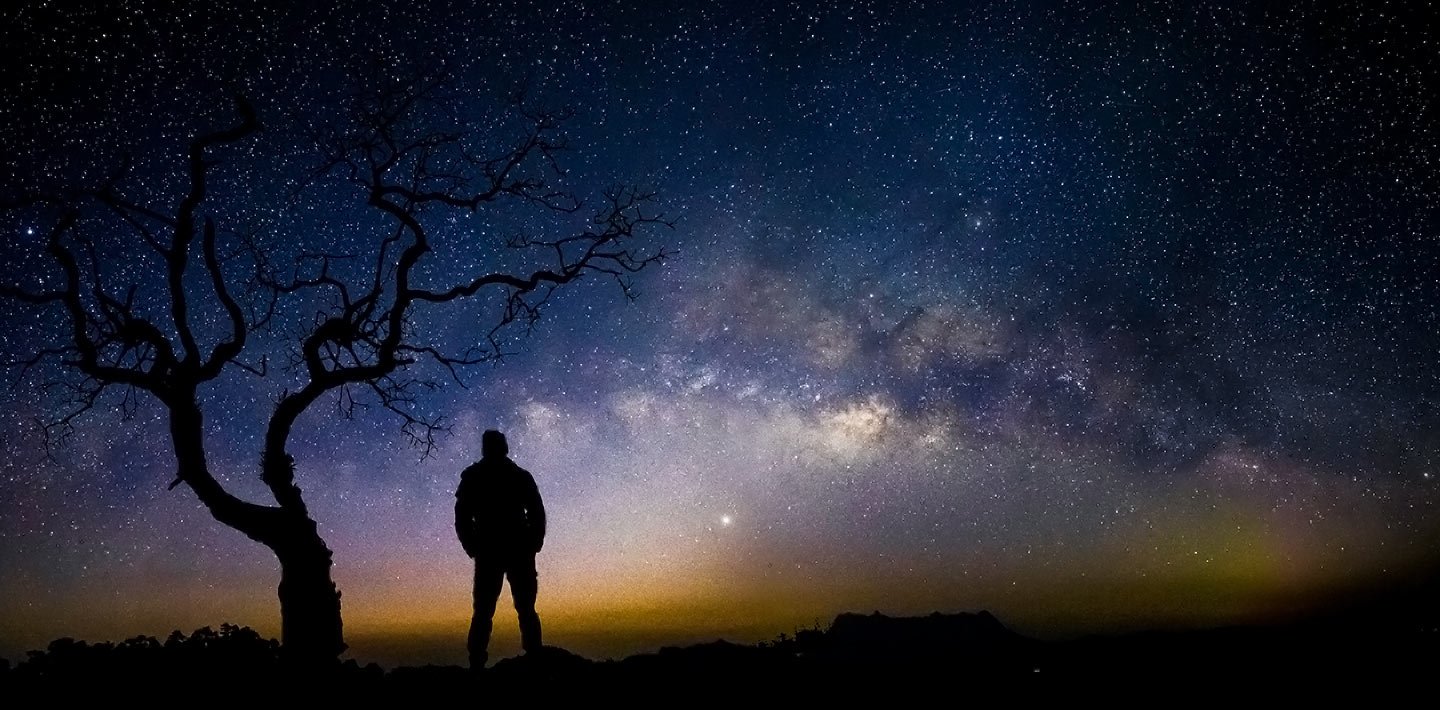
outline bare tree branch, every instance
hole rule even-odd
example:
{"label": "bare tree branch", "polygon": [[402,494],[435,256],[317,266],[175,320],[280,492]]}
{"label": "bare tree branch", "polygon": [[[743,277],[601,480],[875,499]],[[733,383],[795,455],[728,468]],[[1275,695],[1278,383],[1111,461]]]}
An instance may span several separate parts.
{"label": "bare tree branch", "polygon": [[199,381],[208,381],[218,376],[225,365],[235,360],[245,346],[249,328],[243,311],[229,291],[216,250],[215,224],[212,219],[206,218],[202,246],[203,259],[214,290],[231,324],[230,337],[215,346],[210,357],[199,369]]}
{"label": "bare tree branch", "polygon": [[[185,353],[184,365],[193,368],[201,368],[199,348],[195,339],[188,316],[189,306],[183,279],[196,229],[196,212],[206,196],[210,164],[205,157],[208,148],[238,141],[261,128],[253,107],[242,96],[235,98],[236,109],[241,119],[238,124],[230,128],[199,136],[191,141],[188,154],[189,190],[178,206],[171,245],[165,252],[167,267],[167,281],[172,303],[172,317]],[[225,298],[223,279],[217,270],[211,273],[217,281],[216,290]],[[211,369],[217,374],[224,363],[223,359]],[[236,328],[243,331],[244,327],[240,325]]]}
{"label": "bare tree branch", "polygon": [[[328,391],[340,389],[342,411],[353,414],[358,404],[351,385],[364,385],[383,407],[401,417],[403,434],[427,456],[432,452],[439,425],[415,414],[413,392],[424,381],[394,376],[423,359],[442,366],[453,381],[463,386],[459,368],[499,360],[506,354],[500,334],[514,323],[532,329],[555,290],[592,273],[613,279],[627,298],[634,298],[630,276],[671,256],[668,250],[640,251],[629,245],[638,232],[654,226],[674,226],[661,215],[647,212],[654,195],[630,187],[606,192],[605,205],[582,231],[559,237],[512,239],[506,246],[542,257],[549,264],[523,273],[500,271],[485,273],[441,290],[414,284],[415,273],[433,247],[425,217],[432,209],[474,211],[487,204],[510,200],[560,215],[572,214],[584,204],[567,192],[552,187],[541,174],[563,175],[555,156],[568,147],[557,133],[571,112],[530,110],[520,95],[512,108],[528,125],[520,139],[498,155],[481,158],[466,144],[462,131],[412,129],[410,111],[440,84],[424,79],[358,100],[352,114],[356,130],[319,133],[322,172],[334,173],[363,190],[368,205],[391,218],[396,228],[378,240],[371,284],[358,296],[331,273],[330,264],[339,255],[310,255],[318,270],[270,286],[284,293],[319,287],[331,288],[340,297],[336,309],[320,317],[301,342],[296,361],[309,378],[302,387],[283,395],[267,430],[266,451],[281,451],[298,416]],[[493,288],[503,295],[503,308],[481,341],[454,355],[412,339],[408,323],[416,303],[437,306],[474,297]],[[277,467],[269,483],[273,491],[291,484],[285,467]]]}

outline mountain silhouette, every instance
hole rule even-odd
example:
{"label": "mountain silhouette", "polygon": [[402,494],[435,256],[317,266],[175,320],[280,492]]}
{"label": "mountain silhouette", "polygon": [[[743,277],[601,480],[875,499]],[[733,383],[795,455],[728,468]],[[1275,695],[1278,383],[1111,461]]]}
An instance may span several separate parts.
{"label": "mountain silhouette", "polygon": [[299,676],[284,664],[278,643],[247,628],[227,625],[166,638],[138,637],[116,644],[59,639],[15,665],[0,661],[0,697],[40,692],[57,699],[102,689],[108,694],[166,687],[222,687],[235,684],[304,683],[320,687],[334,699],[415,701],[455,697],[454,693],[482,690],[491,695],[551,698],[644,695],[673,699],[672,689],[710,689],[717,693],[769,689],[784,696],[843,698],[850,688],[884,688],[930,692],[963,686],[989,692],[1041,691],[1047,694],[1082,689],[1197,686],[1195,682],[1256,684],[1269,688],[1309,678],[1344,684],[1386,682],[1391,687],[1424,682],[1440,656],[1440,634],[1429,625],[1378,625],[1344,617],[1295,624],[1189,631],[1149,632],[1045,642],[1016,633],[987,612],[907,617],[848,613],[837,616],[827,629],[806,630],[758,644],[738,644],[723,640],[635,655],[620,660],[594,661],[553,646],[505,660],[480,673],[457,666],[398,667],[389,671],[349,661],[321,673],[309,668]]}

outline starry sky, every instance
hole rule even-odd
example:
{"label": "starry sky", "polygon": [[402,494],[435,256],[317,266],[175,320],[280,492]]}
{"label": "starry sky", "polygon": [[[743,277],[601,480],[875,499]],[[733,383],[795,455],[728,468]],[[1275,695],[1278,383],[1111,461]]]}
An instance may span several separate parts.
{"label": "starry sky", "polygon": [[[676,228],[646,231],[643,243],[678,250],[676,258],[639,276],[633,303],[602,281],[568,286],[514,355],[425,396],[422,406],[452,425],[434,457],[421,461],[393,418],[374,408],[346,421],[324,402],[299,421],[292,443],[300,484],[335,558],[352,657],[391,663],[460,660],[469,612],[469,565],[452,532],[453,489],[488,427],[507,431],[515,460],[536,474],[552,527],[539,563],[547,642],[602,657],[719,636],[750,641],[817,624],[847,610],[911,613],[989,609],[1020,630],[1041,635],[1281,619],[1321,608],[1352,591],[1425,577],[1440,543],[1440,375],[1435,362],[1440,302],[1440,50],[1434,18],[1403,3],[774,2],[762,7],[712,2],[163,3],[139,0],[96,3],[11,2],[0,20],[0,174],[7,194],[36,185],[94,183],[130,156],[129,195],[165,207],[180,199],[184,140],[232,121],[226,90],[250,96],[267,130],[227,151],[206,213],[292,248],[373,249],[385,223],[352,196],[323,186],[289,197],[316,157],[307,140],[365,80],[355,67],[380,65],[382,76],[441,66],[456,77],[454,106],[476,132],[505,133],[499,99],[520,84],[549,105],[571,106],[567,186],[587,197],[616,182],[653,188]],[[119,398],[104,401],[48,461],[36,425],[63,411],[40,371],[0,394],[0,655],[12,657],[61,635],[113,639],[231,621],[278,635],[277,565],[267,550],[212,520],[188,489],[166,490],[175,468],[158,404],[142,398],[124,421]],[[256,470],[263,424],[288,375],[278,366],[263,380],[236,369],[204,391],[211,467],[233,492],[269,504]],[[425,278],[448,283],[495,258],[506,228],[557,229],[548,216],[507,213],[435,218],[439,258]],[[46,272],[35,254],[49,225],[23,210],[0,217],[6,281],[30,286]],[[7,361],[50,342],[55,315],[7,302],[0,340]],[[415,323],[452,348],[488,330],[484,308],[428,309]],[[275,329],[251,350],[282,363],[309,305],[288,302]],[[112,259],[118,279],[153,268],[118,231]],[[501,601],[495,651],[515,651],[514,615]]]}

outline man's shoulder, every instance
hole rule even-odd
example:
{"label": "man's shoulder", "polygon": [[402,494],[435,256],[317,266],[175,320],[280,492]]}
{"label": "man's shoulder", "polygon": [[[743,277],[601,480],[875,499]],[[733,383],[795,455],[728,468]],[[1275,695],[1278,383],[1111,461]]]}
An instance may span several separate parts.
{"label": "man's shoulder", "polygon": [[464,468],[460,475],[460,481],[456,491],[456,496],[461,496],[469,488],[473,488],[483,474],[483,470],[482,461],[478,461]]}
{"label": "man's shoulder", "polygon": [[482,459],[471,464],[461,471],[460,478],[462,484],[467,480],[474,480],[497,475],[502,477],[508,474],[529,477],[531,473],[509,459],[505,459]]}
{"label": "man's shoulder", "polygon": [[530,471],[511,461],[511,467],[515,474],[523,479],[533,482],[534,478]]}

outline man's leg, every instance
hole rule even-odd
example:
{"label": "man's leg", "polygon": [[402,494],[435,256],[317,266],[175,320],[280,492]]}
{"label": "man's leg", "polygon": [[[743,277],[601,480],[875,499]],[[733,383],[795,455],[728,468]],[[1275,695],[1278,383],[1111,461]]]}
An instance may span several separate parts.
{"label": "man's leg", "polygon": [[542,647],[541,625],[535,606],[538,589],[538,577],[533,554],[518,556],[508,569],[508,574],[512,596],[519,621],[523,648],[527,653],[539,651]]}
{"label": "man's leg", "polygon": [[488,658],[487,650],[492,628],[492,618],[503,583],[504,571],[498,564],[477,560],[475,566],[473,594],[473,614],[467,644],[472,670],[483,668]]}

